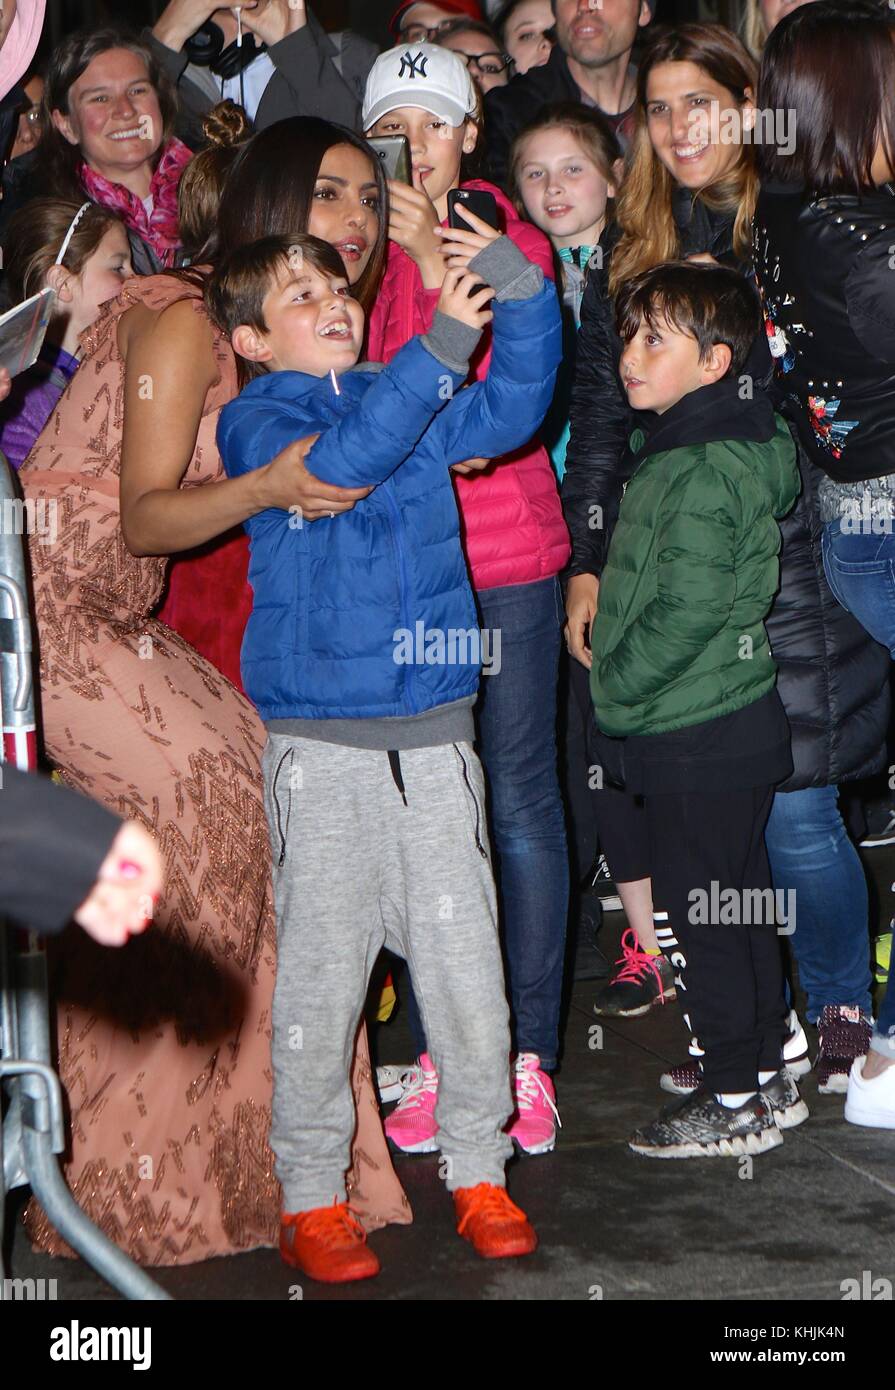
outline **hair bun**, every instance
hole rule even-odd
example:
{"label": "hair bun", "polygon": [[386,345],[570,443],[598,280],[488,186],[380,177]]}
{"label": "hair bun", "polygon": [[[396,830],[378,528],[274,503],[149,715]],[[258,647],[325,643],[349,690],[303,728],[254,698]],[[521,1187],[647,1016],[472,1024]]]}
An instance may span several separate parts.
{"label": "hair bun", "polygon": [[247,139],[253,128],[244,108],[229,98],[218,103],[210,109],[203,119],[202,127],[204,135],[210,144],[220,147],[229,147],[237,145]]}

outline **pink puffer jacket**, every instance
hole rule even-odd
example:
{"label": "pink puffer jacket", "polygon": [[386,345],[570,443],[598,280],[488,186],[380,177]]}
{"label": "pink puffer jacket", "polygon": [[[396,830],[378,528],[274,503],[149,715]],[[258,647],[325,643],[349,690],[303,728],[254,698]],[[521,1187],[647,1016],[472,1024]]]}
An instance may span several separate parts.
{"label": "pink puffer jacket", "polygon": [[[535,437],[528,446],[495,460],[486,471],[453,477],[460,511],[464,545],[474,588],[483,589],[533,582],[555,576],[566,564],[571,550],[554,476],[546,451]],[[390,242],[386,272],[370,318],[368,359],[389,362],[412,335],[425,333],[431,325],[440,291],[423,289],[418,268],[402,249]],[[537,228],[521,220],[507,197],[492,184],[477,180],[464,183],[464,188],[488,190],[495,196],[505,219],[505,231],[521,250],[553,279],[553,258],[549,241]],[[486,331],[472,361],[471,380],[484,378],[490,358],[490,329]]]}

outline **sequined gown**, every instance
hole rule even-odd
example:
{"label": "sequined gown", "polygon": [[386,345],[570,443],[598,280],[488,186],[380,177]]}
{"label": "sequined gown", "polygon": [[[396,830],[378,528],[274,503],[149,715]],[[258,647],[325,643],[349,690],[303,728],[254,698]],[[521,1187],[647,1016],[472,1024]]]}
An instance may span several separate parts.
{"label": "sequined gown", "polygon": [[[260,763],[265,732],[251,704],[182,638],[149,616],[163,588],[167,559],[134,557],[123,544],[118,497],[124,373],[115,335],[120,315],[138,301],[157,311],[186,297],[204,314],[199,292],[167,275],[132,280],[84,338],[84,361],[19,473],[26,496],[56,504],[56,538],[34,537],[31,558],[40,653],[43,732],[46,752],[68,783],[147,827],[159,842],[165,863],[165,889],[151,928],[121,951],[102,949],[74,927],[63,934],[52,964],[58,1012],[59,1067],[71,1110],[71,1153],[65,1173],[78,1202],[112,1239],[145,1265],[183,1263],[276,1243],[280,1195],[267,1142],[271,1100],[270,1011],[276,961],[268,831],[262,805]],[[370,1228],[412,1216],[387,1154],[362,1033],[353,1076],[360,1118],[349,1185],[352,1201]],[[219,376],[209,392],[183,487],[207,484],[222,476],[214,439],[219,408],[236,394],[235,363],[227,341],[214,337]],[[37,1246],[58,1254],[68,1249],[33,1204],[27,1218]]]}

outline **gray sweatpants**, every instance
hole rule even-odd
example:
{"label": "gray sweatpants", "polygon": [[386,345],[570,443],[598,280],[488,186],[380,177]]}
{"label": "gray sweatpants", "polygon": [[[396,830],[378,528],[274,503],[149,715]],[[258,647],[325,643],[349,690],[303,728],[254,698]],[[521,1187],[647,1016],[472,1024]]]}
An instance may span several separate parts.
{"label": "gray sweatpants", "polygon": [[488,1182],[501,1185],[512,1144],[502,1131],[512,1109],[509,1069],[509,1027],[484,810],[482,767],[469,742],[400,752],[406,806],[385,753],[270,733],[263,757],[265,803],[272,837],[278,944],[272,1051],[274,1079],[271,1143],[288,1213],[345,1201],[345,1179],[355,1119],[350,1070],[355,1037],[372,968],[383,944],[408,961],[439,1083],[436,1116],[448,1190]]}

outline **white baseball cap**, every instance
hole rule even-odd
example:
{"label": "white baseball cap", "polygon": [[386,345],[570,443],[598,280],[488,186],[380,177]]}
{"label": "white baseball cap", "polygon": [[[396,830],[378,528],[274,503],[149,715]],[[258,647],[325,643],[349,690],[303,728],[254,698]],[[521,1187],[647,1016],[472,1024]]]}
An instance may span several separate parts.
{"label": "white baseball cap", "polygon": [[476,112],[475,91],[465,63],[453,50],[429,43],[398,46],[381,54],[374,63],[367,78],[362,113],[362,128],[367,131],[383,116],[396,108],[409,107],[429,111],[455,127],[462,125],[465,119]]}

